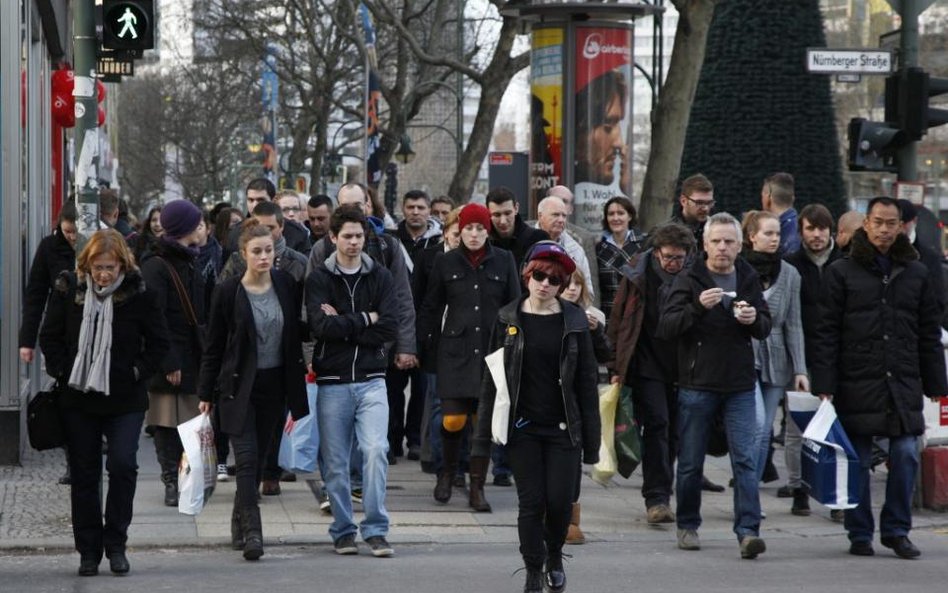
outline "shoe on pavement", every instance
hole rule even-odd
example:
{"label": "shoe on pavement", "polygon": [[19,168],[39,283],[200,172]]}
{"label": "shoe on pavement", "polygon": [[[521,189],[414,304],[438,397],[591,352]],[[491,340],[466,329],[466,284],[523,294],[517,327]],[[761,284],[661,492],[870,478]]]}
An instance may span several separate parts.
{"label": "shoe on pavement", "polygon": [[452,485],[454,488],[458,488],[463,490],[467,488],[467,484],[466,479],[464,474],[459,474],[454,477],[452,481]]}
{"label": "shoe on pavement", "polygon": [[907,536],[884,536],[879,540],[883,546],[893,550],[898,557],[905,559],[913,559],[918,558],[921,554],[920,550],[909,540]]}
{"label": "shoe on pavement", "polygon": [[493,481],[493,485],[498,486],[505,487],[509,487],[513,485],[513,483],[510,474],[499,474],[494,476]]}
{"label": "shoe on pavement", "polygon": [[361,487],[359,488],[351,488],[351,501],[356,504],[363,504],[363,491]]}
{"label": "shoe on pavement", "polygon": [[229,477],[226,464],[217,464],[217,482],[224,482],[228,481]]}
{"label": "shoe on pavement", "polygon": [[419,461],[421,458],[421,447],[417,445],[409,445],[408,450],[406,457],[407,460],[415,461]]}
{"label": "shoe on pavement", "polygon": [[701,488],[704,491],[720,493],[725,491],[725,487],[714,483],[709,480],[705,477],[702,477]]}
{"label": "shoe on pavement", "polygon": [[334,550],[336,554],[343,555],[358,555],[358,546],[354,534],[348,534],[340,537],[334,543]]}
{"label": "shoe on pavement", "polygon": [[652,506],[647,509],[647,523],[652,524],[672,523],[675,522],[675,515],[667,504],[658,504]]}
{"label": "shoe on pavement", "polygon": [[286,471],[282,471],[279,481],[284,482],[297,482],[297,477],[295,473]]}
{"label": "shoe on pavement", "polygon": [[113,574],[122,575],[129,573],[130,569],[130,565],[124,551],[115,551],[107,555],[110,562],[110,570]]}
{"label": "shoe on pavement", "polygon": [[87,556],[83,555],[80,560],[80,565],[78,571],[78,576],[94,576],[98,574],[98,567],[100,559],[91,555]]}
{"label": "shoe on pavement", "polygon": [[746,535],[741,539],[740,546],[741,559],[755,559],[759,555],[766,551],[766,545],[763,539],[759,537],[751,535]]}
{"label": "shoe on pavement", "polygon": [[793,501],[791,509],[791,514],[798,516],[808,516],[812,513],[809,504],[809,497],[807,491],[801,487],[793,490]]}
{"label": "shoe on pavement", "polygon": [[279,480],[262,480],[260,493],[265,496],[275,496],[281,494],[281,488]]}
{"label": "shoe on pavement", "polygon": [[850,547],[849,552],[851,555],[862,556],[874,556],[875,553],[871,541],[852,541]]}
{"label": "shoe on pavement", "polygon": [[390,450],[387,454],[387,461],[388,465],[396,465],[397,463],[397,457],[395,453]]}
{"label": "shoe on pavement", "polygon": [[836,510],[831,510],[830,514],[830,518],[833,522],[840,523],[844,522],[845,515],[843,510],[839,509],[834,509]]}
{"label": "shoe on pavement", "polygon": [[776,493],[776,498],[789,498],[793,497],[794,489],[787,485],[779,487]]}
{"label": "shoe on pavement", "polygon": [[169,483],[164,485],[164,506],[174,507],[178,506],[179,493],[178,488],[176,483]]}
{"label": "shoe on pavement", "polygon": [[696,530],[690,529],[677,529],[677,544],[679,549],[692,551],[701,549],[699,537]]}
{"label": "shoe on pavement", "polygon": [[372,555],[376,557],[390,557],[394,555],[394,551],[384,536],[373,536],[366,539],[365,541],[370,547]]}

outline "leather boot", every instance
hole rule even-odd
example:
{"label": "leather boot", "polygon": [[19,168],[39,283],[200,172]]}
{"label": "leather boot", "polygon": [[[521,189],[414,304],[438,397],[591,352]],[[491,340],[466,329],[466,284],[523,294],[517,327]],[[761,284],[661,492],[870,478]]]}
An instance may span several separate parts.
{"label": "leather boot", "polygon": [[240,511],[240,520],[242,528],[245,545],[243,551],[243,556],[246,560],[251,561],[259,559],[264,553],[262,537],[262,528],[259,508],[256,504],[251,506],[243,506]]}
{"label": "leather boot", "polygon": [[542,569],[527,567],[526,570],[526,577],[523,592],[526,593],[543,593],[543,574]]}
{"label": "leather boot", "polygon": [[478,457],[472,456],[470,459],[470,473],[469,504],[471,508],[478,512],[492,512],[491,506],[487,501],[484,492],[484,486],[486,479],[486,474],[490,460],[486,457]]}
{"label": "leather boot", "polygon": [[178,467],[180,459],[180,438],[175,429],[166,427],[155,427],[154,441],[157,459],[161,469],[161,480],[164,485],[164,505],[173,507],[178,505]]}
{"label": "leather boot", "polygon": [[454,477],[457,472],[458,463],[460,454],[461,432],[452,432],[445,430],[442,426],[441,430],[443,454],[443,464],[441,470],[438,475],[437,483],[434,491],[434,497],[437,502],[446,503],[450,501],[452,494],[452,485]]}
{"label": "leather boot", "polygon": [[566,544],[577,545],[584,544],[586,540],[584,535],[580,528],[580,522],[581,510],[580,503],[572,503],[572,511],[568,530],[565,541]]}
{"label": "leather boot", "polygon": [[240,521],[240,510],[238,496],[236,492],[235,494],[231,520],[231,537],[232,549],[237,550],[243,550],[245,546],[244,536]]}
{"label": "leather boot", "polygon": [[562,554],[560,550],[555,551],[550,550],[546,561],[544,582],[547,593],[564,593],[566,586],[566,578],[562,560]]}

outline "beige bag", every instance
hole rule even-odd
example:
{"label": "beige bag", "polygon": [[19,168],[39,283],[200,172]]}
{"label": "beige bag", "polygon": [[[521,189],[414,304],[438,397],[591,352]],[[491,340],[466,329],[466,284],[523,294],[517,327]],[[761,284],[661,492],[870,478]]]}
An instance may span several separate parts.
{"label": "beige bag", "polygon": [[[615,474],[618,466],[614,440],[615,431],[605,428],[601,432],[601,442],[599,452],[599,462],[594,465],[591,474],[592,479],[601,485],[606,486]],[[616,383],[600,386],[599,393],[599,403],[601,423],[601,427],[614,427],[616,411],[622,386]]]}

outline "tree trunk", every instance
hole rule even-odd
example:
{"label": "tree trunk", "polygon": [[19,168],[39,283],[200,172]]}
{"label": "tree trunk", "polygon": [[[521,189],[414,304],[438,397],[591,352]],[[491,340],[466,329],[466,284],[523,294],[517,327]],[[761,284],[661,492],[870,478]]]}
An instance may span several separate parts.
{"label": "tree trunk", "polygon": [[679,17],[673,50],[667,75],[657,106],[653,115],[651,141],[647,169],[644,177],[639,216],[643,229],[649,229],[670,217],[676,196],[675,191],[680,169],[692,102],[694,98],[704,58],[707,38],[717,0],[690,0],[673,2],[679,12]]}

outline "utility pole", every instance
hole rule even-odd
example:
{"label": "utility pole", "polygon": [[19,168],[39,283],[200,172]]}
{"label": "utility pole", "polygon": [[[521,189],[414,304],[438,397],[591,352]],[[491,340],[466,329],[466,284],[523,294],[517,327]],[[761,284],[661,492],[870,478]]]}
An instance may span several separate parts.
{"label": "utility pole", "polygon": [[[908,68],[918,66],[918,40],[919,36],[918,23],[918,16],[931,4],[931,0],[889,0],[890,4],[899,12],[901,20],[899,63],[899,76],[903,85],[908,85]],[[917,142],[910,141],[896,151],[899,181],[916,181],[918,176],[917,169]]]}
{"label": "utility pole", "polygon": [[94,0],[77,0],[74,4],[74,18],[73,23],[74,39],[75,83],[74,90],[76,123],[74,135],[75,141],[75,185],[78,239],[76,253],[81,252],[91,235],[99,229],[98,173],[99,161],[98,108],[96,97],[96,52],[95,7]]}

